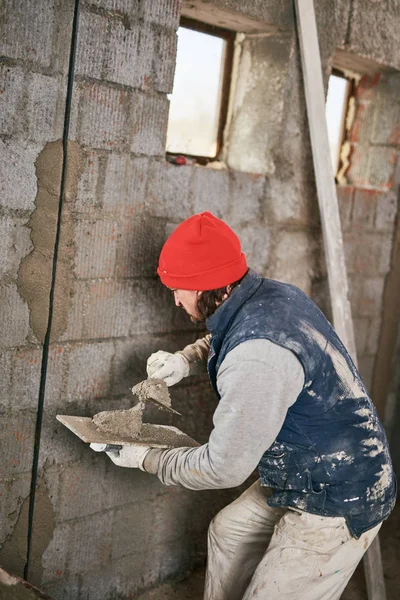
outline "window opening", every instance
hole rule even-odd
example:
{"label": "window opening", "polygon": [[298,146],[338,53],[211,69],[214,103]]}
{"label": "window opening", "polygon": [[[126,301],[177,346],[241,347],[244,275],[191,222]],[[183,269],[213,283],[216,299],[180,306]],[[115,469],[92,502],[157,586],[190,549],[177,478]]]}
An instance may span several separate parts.
{"label": "window opening", "polygon": [[340,154],[344,136],[346,117],[349,97],[351,89],[351,81],[346,78],[339,72],[335,70],[329,78],[328,89],[325,109],[329,143],[333,170],[336,176],[340,162]]}
{"label": "window opening", "polygon": [[182,19],[178,32],[178,41],[177,56],[173,90],[170,100],[170,106],[166,148],[167,153],[184,154],[208,161],[216,158],[221,147],[223,131],[226,121],[233,52],[234,33],[229,31],[187,19]]}

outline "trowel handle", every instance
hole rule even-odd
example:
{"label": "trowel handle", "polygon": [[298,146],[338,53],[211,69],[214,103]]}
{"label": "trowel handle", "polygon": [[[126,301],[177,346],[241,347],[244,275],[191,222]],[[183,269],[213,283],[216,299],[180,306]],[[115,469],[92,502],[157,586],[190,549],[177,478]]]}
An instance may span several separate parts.
{"label": "trowel handle", "polygon": [[113,452],[117,453],[122,449],[122,445],[110,444],[91,443],[90,446],[94,451],[99,452]]}

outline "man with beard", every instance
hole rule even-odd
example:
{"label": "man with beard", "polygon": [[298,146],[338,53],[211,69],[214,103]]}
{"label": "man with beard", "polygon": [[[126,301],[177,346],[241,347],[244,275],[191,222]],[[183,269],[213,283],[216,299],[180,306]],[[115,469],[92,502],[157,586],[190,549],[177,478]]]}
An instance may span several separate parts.
{"label": "man with beard", "polygon": [[148,377],[163,379],[169,386],[207,367],[211,383],[220,401],[213,417],[214,425],[208,443],[196,448],[163,449],[123,447],[118,455],[109,453],[118,466],[135,467],[156,475],[166,485],[181,485],[193,490],[236,487],[240,485],[258,468],[260,478],[236,500],[217,515],[210,525],[208,539],[208,561],[204,599],[209,600],[291,599],[330,600],[339,598],[355,568],[395,504],[396,485],[384,430],[353,362],[331,325],[313,302],[301,291],[292,285],[263,278],[248,267],[237,236],[224,222],[207,212],[190,217],[177,227],[165,244],[160,255],[158,271],[161,281],[174,295],[176,305],[182,307],[193,321],[205,321],[210,334],[174,354],[158,351],[147,360]]}

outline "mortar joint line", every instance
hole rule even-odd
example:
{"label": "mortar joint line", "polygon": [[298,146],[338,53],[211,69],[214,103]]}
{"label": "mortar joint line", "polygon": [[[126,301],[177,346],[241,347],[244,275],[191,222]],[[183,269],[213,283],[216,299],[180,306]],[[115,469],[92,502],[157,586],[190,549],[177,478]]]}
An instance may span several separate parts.
{"label": "mortar joint line", "polygon": [[45,395],[46,382],[53,312],[57,263],[61,229],[61,219],[65,186],[67,163],[68,141],[72,100],[77,43],[80,6],[80,0],[75,0],[72,28],[67,87],[62,146],[63,144],[62,167],[59,198],[59,203],[54,250],[51,282],[49,300],[49,308],[47,328],[43,345],[41,369],[38,399],[37,415],[35,431],[30,494],[29,501],[29,507],[26,562],[24,569],[24,579],[28,580],[31,553],[35,498],[38,474],[39,457]]}

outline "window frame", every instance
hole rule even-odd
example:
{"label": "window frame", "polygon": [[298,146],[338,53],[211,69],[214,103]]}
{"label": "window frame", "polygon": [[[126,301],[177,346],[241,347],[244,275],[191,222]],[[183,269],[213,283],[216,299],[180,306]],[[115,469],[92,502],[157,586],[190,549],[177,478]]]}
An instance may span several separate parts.
{"label": "window frame", "polygon": [[208,24],[185,17],[181,17],[179,27],[183,27],[191,30],[221,38],[226,42],[224,65],[222,76],[221,93],[221,98],[216,142],[217,148],[215,156],[211,157],[175,152],[166,151],[166,158],[181,155],[194,160],[198,163],[204,165],[217,160],[223,145],[223,134],[227,122],[232,75],[234,52],[234,45],[236,37],[236,32],[216,26]]}

